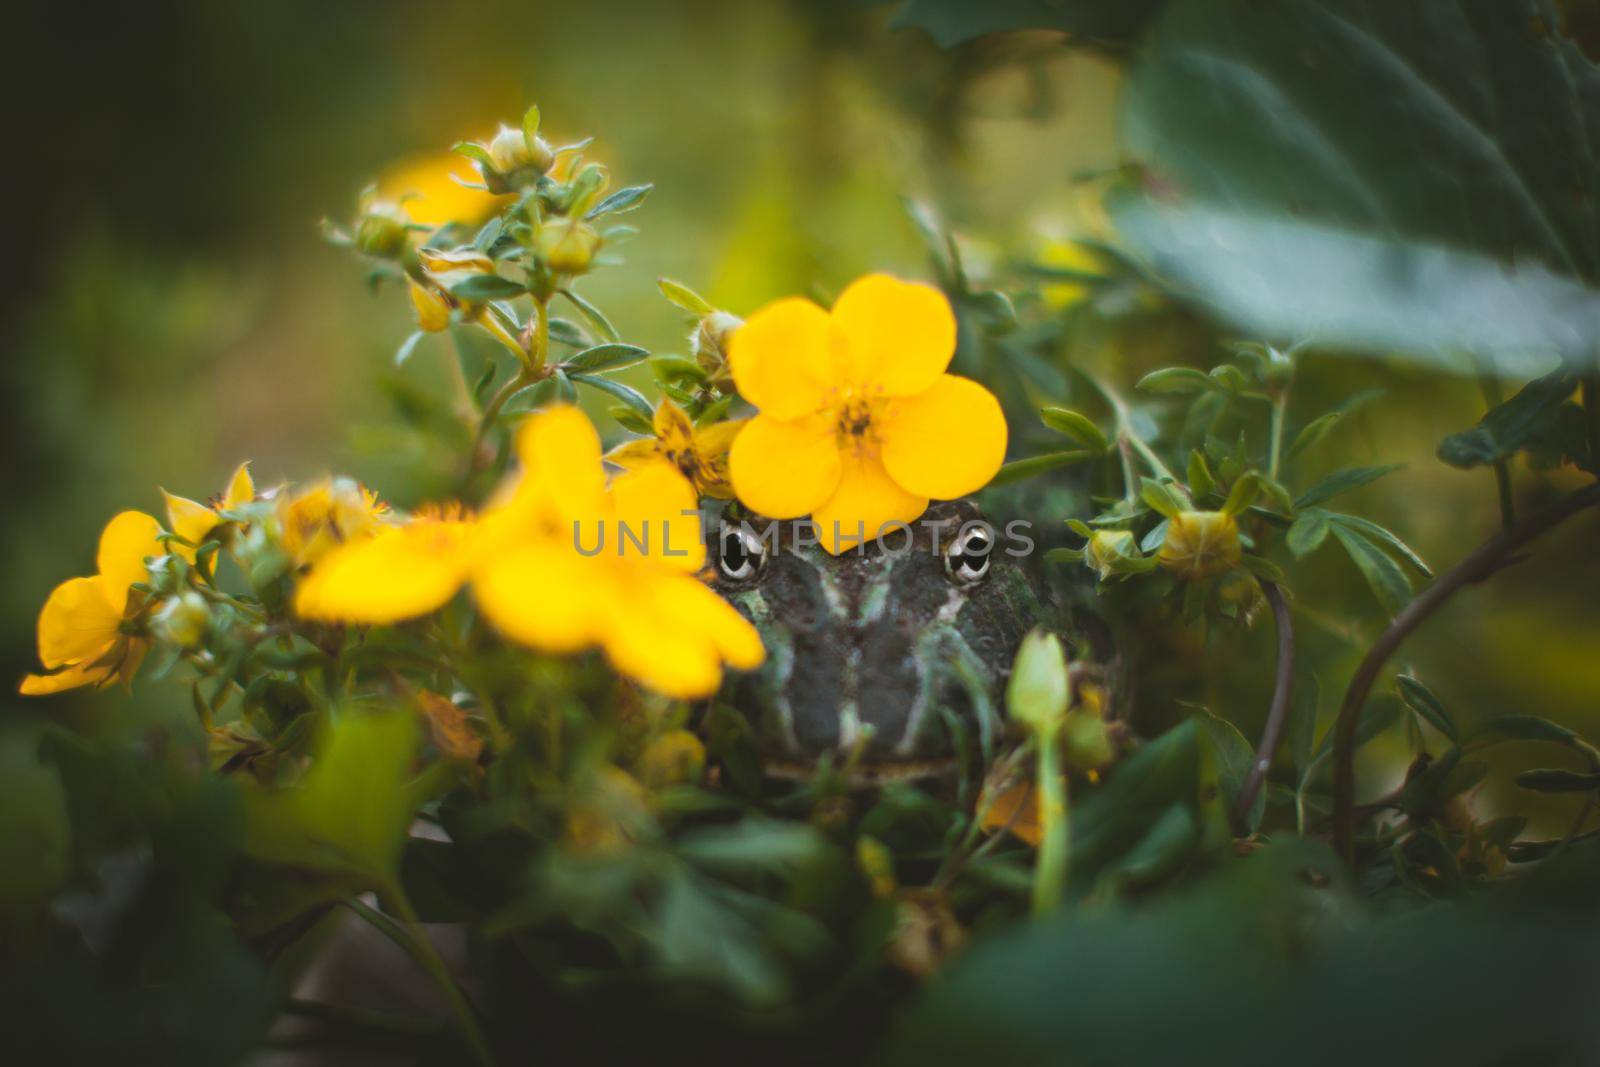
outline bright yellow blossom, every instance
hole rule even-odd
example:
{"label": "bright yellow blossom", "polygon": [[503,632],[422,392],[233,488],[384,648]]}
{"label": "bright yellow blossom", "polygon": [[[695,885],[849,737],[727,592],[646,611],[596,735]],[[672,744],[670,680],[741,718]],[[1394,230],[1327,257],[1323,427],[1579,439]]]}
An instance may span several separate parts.
{"label": "bright yellow blossom", "polygon": [[254,499],[256,493],[247,460],[236,469],[223,493],[208,505],[161,490],[166,502],[169,530],[189,544],[172,543],[172,551],[193,564],[196,549],[223,520],[219,512],[230,510]]}
{"label": "bright yellow blossom", "polygon": [[423,226],[436,227],[451,223],[475,225],[483,222],[506,202],[507,198],[464,185],[462,181],[476,181],[478,175],[470,163],[455,153],[414,157],[398,163],[381,177],[378,184],[378,194],[399,204],[412,221]]}
{"label": "bright yellow blossom", "polygon": [[839,296],[830,314],[803,297],[782,299],[757,311],[730,339],[730,367],[740,393],[760,410],[732,445],[729,464],[733,488],[745,506],[774,519],[812,515],[824,547],[834,553],[872,539],[885,527],[918,519],[932,499],[952,499],[978,490],[992,478],[1003,461],[1008,431],[997,399],[975,381],[945,373],[956,346],[956,321],[947,299],[933,287],[876,274],[856,280]]}
{"label": "bright yellow blossom", "polygon": [[683,410],[669,398],[663,397],[654,414],[653,425],[655,436],[626,441],[605,455],[609,462],[629,470],[664,459],[679,469],[701,495],[721,499],[732,499],[733,493],[727,471],[728,453],[733,442],[745,425],[745,420],[723,420],[697,429]]}
{"label": "bright yellow blossom", "polygon": [[365,540],[378,532],[389,509],[369,490],[347,478],[323,479],[296,494],[279,496],[276,511],[280,544],[297,567],[313,564],[341,545],[349,542]]}
{"label": "bright yellow blossom", "polygon": [[130,613],[130,586],[147,578],[146,559],[167,553],[160,540],[161,528],[156,519],[139,511],[125,511],[115,516],[102,531],[97,554],[97,575],[71,579],[56,587],[45,603],[38,620],[38,645],[40,661],[49,673],[26,675],[18,689],[22,695],[43,695],[87,685],[104,686],[115,680],[130,681],[149,645],[149,640],[123,632],[123,623]]}
{"label": "bright yellow blossom", "polygon": [[521,470],[480,519],[419,519],[330,553],[298,586],[295,610],[306,617],[358,623],[388,623],[436,611],[469,582],[484,616],[512,640],[560,655],[599,646],[618,670],[665,695],[685,698],[709,695],[719,686],[724,663],[744,670],[759,665],[765,654],[755,629],[696,576],[705,559],[692,486],[664,460],[646,463],[606,483],[597,433],[580,409],[562,406],[536,414],[525,422],[516,439]]}

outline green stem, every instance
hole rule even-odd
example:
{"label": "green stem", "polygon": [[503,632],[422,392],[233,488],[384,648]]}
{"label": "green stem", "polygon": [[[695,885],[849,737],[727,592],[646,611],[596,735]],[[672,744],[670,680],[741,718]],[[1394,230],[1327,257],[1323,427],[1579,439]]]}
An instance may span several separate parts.
{"label": "green stem", "polygon": [[1038,793],[1041,836],[1037,857],[1032,898],[1032,913],[1037,919],[1058,909],[1064,896],[1068,868],[1070,844],[1066,785],[1061,773],[1057,730],[1047,730],[1038,735],[1036,788]]}
{"label": "green stem", "polygon": [[494,1067],[495,1061],[487,1039],[480,1026],[476,1012],[427,937],[420,920],[406,895],[397,887],[388,887],[379,894],[385,905],[397,915],[397,919],[354,898],[347,898],[344,903],[407,952],[434,982],[444,996],[477,1062],[484,1067]]}
{"label": "green stem", "polygon": [[1276,396],[1270,411],[1269,455],[1268,464],[1268,477],[1274,481],[1278,479],[1281,461],[1283,435],[1285,425],[1289,390],[1286,386]]}
{"label": "green stem", "polygon": [[[1496,481],[1502,529],[1510,529],[1516,522],[1513,490],[1508,458],[1502,456],[1492,463]],[[1504,398],[1498,380],[1489,373],[1479,375],[1480,390],[1487,408],[1492,410],[1500,406]]]}

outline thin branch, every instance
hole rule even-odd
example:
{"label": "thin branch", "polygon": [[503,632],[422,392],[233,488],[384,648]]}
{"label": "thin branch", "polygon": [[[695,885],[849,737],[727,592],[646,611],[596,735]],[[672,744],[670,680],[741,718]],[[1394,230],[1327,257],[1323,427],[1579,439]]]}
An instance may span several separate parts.
{"label": "thin branch", "polygon": [[1237,834],[1247,826],[1248,815],[1263,785],[1281,736],[1292,699],[1296,641],[1289,606],[1281,587],[1271,581],[1259,580],[1259,584],[1272,610],[1277,636],[1277,662],[1275,686],[1267,718],[1250,771],[1236,799],[1232,816]]}
{"label": "thin branch", "polygon": [[1335,846],[1348,863],[1354,860],[1354,751],[1359,714],[1380,671],[1406,638],[1455,593],[1494,574],[1525,544],[1584,508],[1600,505],[1600,482],[1572,493],[1554,505],[1494,535],[1459,564],[1442,575],[1398,613],[1361,661],[1346,691],[1334,728],[1334,808],[1333,825]]}

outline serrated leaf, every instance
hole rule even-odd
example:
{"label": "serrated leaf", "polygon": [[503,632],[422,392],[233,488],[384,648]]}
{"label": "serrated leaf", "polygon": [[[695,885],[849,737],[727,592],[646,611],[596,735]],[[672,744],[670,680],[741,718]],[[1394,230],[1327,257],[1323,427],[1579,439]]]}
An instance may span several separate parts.
{"label": "serrated leaf", "polygon": [[570,371],[587,371],[614,370],[633,365],[648,357],[648,351],[640,346],[616,342],[593,346],[577,353],[562,361],[563,366]]}
{"label": "serrated leaf", "polygon": [[1341,494],[1369,484],[1401,468],[1402,464],[1389,464],[1377,466],[1349,468],[1332,473],[1313,485],[1295,500],[1296,510],[1320,504]]}
{"label": "serrated leaf", "polygon": [[630,387],[614,380],[583,373],[574,373],[567,376],[572,382],[586,385],[604,392],[621,401],[642,417],[648,419],[652,417],[654,412],[650,403],[642,394]]}
{"label": "serrated leaf", "polygon": [[1380,602],[1391,615],[1397,614],[1412,598],[1412,587],[1404,572],[1392,558],[1360,534],[1347,527],[1334,524],[1331,531],[1365,578]]}
{"label": "serrated leaf", "polygon": [[1447,710],[1432,691],[1415,677],[1403,674],[1397,676],[1396,681],[1401,698],[1412,711],[1454,742],[1459,741],[1459,729]]}
{"label": "serrated leaf", "polygon": [[620,213],[632,210],[638,207],[653,188],[653,184],[644,184],[620,189],[610,194],[593,207],[585,217],[592,219],[608,214]]}
{"label": "serrated leaf", "polygon": [[1044,407],[1040,413],[1042,422],[1048,427],[1070,437],[1093,450],[1101,452],[1105,451],[1110,447],[1110,443],[1103,431],[1088,417],[1076,411],[1059,407]]}
{"label": "serrated leaf", "polygon": [[657,279],[658,287],[667,300],[682,309],[698,316],[710,315],[716,310],[711,304],[689,287],[668,277],[661,277]]}

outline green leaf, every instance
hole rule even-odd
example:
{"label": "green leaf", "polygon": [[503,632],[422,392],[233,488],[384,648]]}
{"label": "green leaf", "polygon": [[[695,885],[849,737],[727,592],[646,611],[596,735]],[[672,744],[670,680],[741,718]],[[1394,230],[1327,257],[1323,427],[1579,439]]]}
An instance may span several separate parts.
{"label": "green leaf", "polygon": [[393,886],[412,814],[422,798],[407,780],[418,739],[414,716],[403,712],[367,712],[346,710],[326,729],[309,770],[298,784],[281,789],[258,788],[247,794],[244,852],[259,861],[350,878],[371,889]]}
{"label": "green leaf", "polygon": [[452,295],[459,299],[475,303],[480,303],[519,296],[527,292],[526,286],[496,274],[474,274],[451,286],[450,291]]}
{"label": "green leaf", "polygon": [[1334,524],[1331,531],[1365,578],[1380,602],[1391,615],[1397,614],[1412,598],[1412,587],[1404,572],[1394,560],[1360,534],[1345,526]]}
{"label": "green leaf", "polygon": [[593,329],[607,341],[615,342],[619,340],[619,335],[615,328],[598,308],[569,288],[560,291],[577,309]]}
{"label": "green leaf", "polygon": [[687,286],[667,277],[659,277],[657,281],[658,287],[667,300],[682,309],[698,316],[713,314],[716,310],[709,302]]}
{"label": "green leaf", "polygon": [[1401,698],[1409,708],[1452,741],[1459,741],[1459,729],[1443,704],[1431,690],[1416,678],[1409,675],[1397,675],[1396,681]]}
{"label": "green leaf", "polygon": [[1252,504],[1261,491],[1261,477],[1254,472],[1247,472],[1235,481],[1221,509],[1223,513],[1236,516]]}
{"label": "green leaf", "polygon": [[611,342],[591,347],[575,354],[562,361],[563,366],[570,371],[589,371],[614,370],[633,365],[648,357],[648,351],[638,346],[617,342]]}
{"label": "green leaf", "polygon": [[1111,446],[1106,436],[1092,420],[1080,413],[1069,409],[1058,407],[1046,407],[1041,410],[1041,419],[1046,426],[1070,437],[1097,452],[1104,452]]}
{"label": "green leaf", "polygon": [[1136,383],[1135,388],[1140,391],[1160,394],[1183,395],[1222,390],[1223,386],[1218,380],[1196,369],[1184,367],[1172,367],[1154,371],[1147,374]]}
{"label": "green leaf", "polygon": [[1510,456],[1527,446],[1551,426],[1564,402],[1578,386],[1578,377],[1565,371],[1557,371],[1529,383],[1516,394],[1487,413],[1474,428],[1447,436],[1438,447],[1438,459],[1452,466],[1464,469],[1490,464]]}
{"label": "green leaf", "polygon": [[652,183],[621,188],[604,198],[589,211],[586,217],[592,219],[608,214],[620,213],[632,210],[638,207],[653,188]]}
{"label": "green leaf", "polygon": [[1369,520],[1353,515],[1337,513],[1329,513],[1329,517],[1332,522],[1363,534],[1372,540],[1387,546],[1397,552],[1423,575],[1431,578],[1432,572],[1424,560],[1408,545],[1389,530]]}
{"label": "green leaf", "polygon": [[1197,499],[1211,493],[1216,490],[1215,480],[1209,469],[1202,451],[1198,449],[1193,449],[1189,458],[1186,475],[1189,489],[1192,495]]}
{"label": "green leaf", "polygon": [[1301,512],[1287,531],[1285,539],[1288,548],[1297,559],[1302,558],[1314,551],[1324,542],[1331,528],[1328,511],[1318,508],[1308,508]]}
{"label": "green leaf", "polygon": [[1304,492],[1295,502],[1296,510],[1322,503],[1334,497],[1371,483],[1401,468],[1402,464],[1389,464],[1380,466],[1349,468],[1335,472],[1322,479]]}
{"label": "green leaf", "polygon": [[532,149],[538,136],[541,120],[540,110],[536,104],[529,106],[522,117],[521,126],[526,146]]}
{"label": "green leaf", "polygon": [[728,826],[699,830],[683,836],[673,846],[679,856],[691,863],[713,873],[735,875],[757,872],[772,873],[793,873],[796,869],[816,863],[828,853],[831,847],[826,837],[809,824],[750,818]]}
{"label": "green leaf", "polygon": [[575,348],[582,348],[589,347],[592,343],[591,339],[586,335],[578,325],[566,319],[558,317],[551,317],[548,326],[551,341]]}
{"label": "green leaf", "polygon": [[648,436],[653,436],[654,428],[651,420],[643,417],[641,413],[630,407],[618,405],[608,407],[608,414],[625,429]]}
{"label": "green leaf", "polygon": [[996,486],[1010,484],[1095,457],[1097,453],[1084,450],[1071,450],[1055,452],[1013,461],[1002,466],[990,483]]}
{"label": "green leaf", "polygon": [[1152,510],[1169,519],[1183,511],[1187,510],[1189,506],[1170,485],[1147,477],[1142,479],[1140,497]]}
{"label": "green leaf", "polygon": [[653,417],[653,409],[650,403],[642,394],[630,387],[614,380],[583,373],[573,373],[568,376],[572,382],[580,383],[604,392],[621,401],[642,417],[648,419]]}
{"label": "green leaf", "polygon": [[[1542,374],[1552,353],[1594,366],[1600,295],[1585,282],[1600,273],[1595,100],[1600,76],[1573,44],[1546,28],[1558,18],[1542,0],[1469,0],[1447,5],[1317,0],[1264,4],[1249,0],[1176,0],[1160,20],[1124,90],[1126,149],[1152,176],[1144,188],[1112,199],[1112,221],[1136,254],[1173,287],[1254,336],[1315,338],[1330,351],[1397,353],[1463,373],[1478,373],[1473,352],[1503,374]],[[1401,159],[1429,161],[1427,166],[1396,166]]]}
{"label": "green leaf", "polygon": [[394,359],[396,367],[403,366],[410,358],[419,342],[427,335],[421,330],[413,332],[404,340],[395,353]]}
{"label": "green leaf", "polygon": [[1600,772],[1584,773],[1561,769],[1531,769],[1517,774],[1515,781],[1520,788],[1549,793],[1584,792],[1600,790]]}
{"label": "green leaf", "polygon": [[492,169],[492,160],[486,148],[482,145],[475,142],[463,141],[452,145],[452,152],[465,156]]}
{"label": "green leaf", "polygon": [[1577,734],[1568,728],[1544,718],[1530,715],[1513,715],[1498,717],[1482,723],[1473,731],[1474,737],[1489,734],[1497,734],[1508,739],[1546,741],[1570,745],[1580,740]]}
{"label": "green leaf", "polygon": [[1342,412],[1335,411],[1326,413],[1311,421],[1297,433],[1286,454],[1287,458],[1293,459],[1306,449],[1321,441],[1344,416]]}

